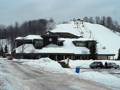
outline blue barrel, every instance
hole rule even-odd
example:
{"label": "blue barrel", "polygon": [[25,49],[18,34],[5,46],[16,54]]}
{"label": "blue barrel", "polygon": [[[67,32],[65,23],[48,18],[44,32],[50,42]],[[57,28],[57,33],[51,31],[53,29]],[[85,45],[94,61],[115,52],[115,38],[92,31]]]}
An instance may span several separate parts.
{"label": "blue barrel", "polygon": [[79,73],[80,71],[80,67],[76,67],[76,71],[74,72]]}

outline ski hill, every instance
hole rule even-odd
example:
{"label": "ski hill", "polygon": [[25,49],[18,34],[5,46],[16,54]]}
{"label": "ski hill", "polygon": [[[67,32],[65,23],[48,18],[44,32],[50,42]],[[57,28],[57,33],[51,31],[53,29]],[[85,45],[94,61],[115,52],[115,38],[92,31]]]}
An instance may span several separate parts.
{"label": "ski hill", "polygon": [[88,23],[86,22],[82,22],[78,21],[74,22],[73,21],[67,24],[61,24],[57,25],[56,29],[55,29],[50,32],[66,32],[64,33],[68,32],[72,34],[80,37],[81,35],[83,38],[96,40],[98,42],[97,47],[97,49],[102,51],[102,49],[106,49],[111,53],[115,54],[115,60],[118,56],[118,51],[120,47],[120,34],[116,33],[101,25]]}

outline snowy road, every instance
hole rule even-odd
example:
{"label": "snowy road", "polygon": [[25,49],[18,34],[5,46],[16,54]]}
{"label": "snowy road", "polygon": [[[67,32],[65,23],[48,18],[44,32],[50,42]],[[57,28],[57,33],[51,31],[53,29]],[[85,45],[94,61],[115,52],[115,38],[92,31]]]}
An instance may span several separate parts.
{"label": "snowy road", "polygon": [[76,76],[69,75],[61,73],[57,74],[59,73],[53,73],[47,72],[42,70],[41,68],[37,69],[21,63],[22,62],[12,61],[4,60],[0,60],[0,77],[2,77],[6,79],[10,84],[13,89],[16,90],[112,90],[100,84],[92,82],[92,81],[83,80],[79,78]]}

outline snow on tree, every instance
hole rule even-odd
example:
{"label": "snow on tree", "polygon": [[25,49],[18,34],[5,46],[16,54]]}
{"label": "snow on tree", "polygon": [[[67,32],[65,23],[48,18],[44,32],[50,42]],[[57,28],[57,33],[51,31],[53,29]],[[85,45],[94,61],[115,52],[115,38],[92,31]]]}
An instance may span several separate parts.
{"label": "snow on tree", "polygon": [[47,24],[47,31],[49,31],[56,28],[56,24],[52,18],[51,17]]}

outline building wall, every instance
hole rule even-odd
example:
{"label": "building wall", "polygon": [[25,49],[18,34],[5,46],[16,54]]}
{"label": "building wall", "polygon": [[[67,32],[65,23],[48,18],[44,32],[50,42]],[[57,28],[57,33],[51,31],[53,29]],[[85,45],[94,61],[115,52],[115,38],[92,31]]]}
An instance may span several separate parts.
{"label": "building wall", "polygon": [[107,60],[108,58],[108,56],[98,56],[98,60]]}
{"label": "building wall", "polygon": [[43,47],[48,45],[52,43],[58,45],[58,37],[52,36],[47,36],[43,37]]}

